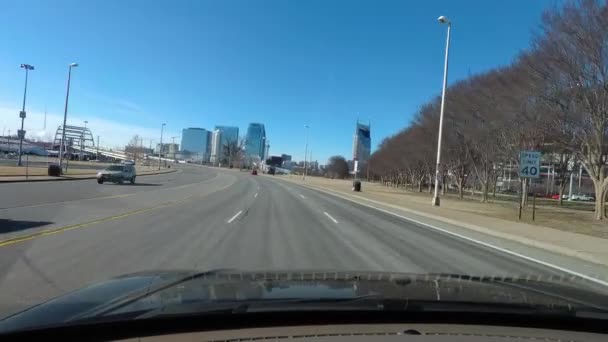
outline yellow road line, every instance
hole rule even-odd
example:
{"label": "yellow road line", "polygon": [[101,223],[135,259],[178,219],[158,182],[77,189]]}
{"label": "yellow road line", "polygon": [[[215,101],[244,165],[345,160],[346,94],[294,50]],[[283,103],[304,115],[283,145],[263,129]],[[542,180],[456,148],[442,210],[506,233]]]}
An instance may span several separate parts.
{"label": "yellow road line", "polygon": [[56,228],[52,228],[28,235],[4,240],[0,240],[0,247],[3,247],[30,240],[43,236],[52,235],[75,229],[87,227],[99,223],[120,219],[133,215],[154,210],[161,208],[179,204],[197,196],[203,197],[212,193],[223,190],[233,184],[229,184],[214,191],[203,195],[199,194],[195,194],[181,199],[161,204],[157,206],[135,210],[130,212],[104,218],[82,223]]}

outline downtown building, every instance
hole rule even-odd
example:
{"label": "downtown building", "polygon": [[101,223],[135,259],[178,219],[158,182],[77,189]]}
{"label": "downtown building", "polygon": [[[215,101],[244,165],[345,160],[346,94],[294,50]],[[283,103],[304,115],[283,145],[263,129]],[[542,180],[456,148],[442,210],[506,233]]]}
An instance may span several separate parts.
{"label": "downtown building", "polygon": [[250,123],[248,127],[246,138],[245,151],[247,158],[251,160],[255,160],[259,158],[260,161],[264,160],[267,156],[265,147],[266,143],[266,137],[265,128],[263,124],[259,123]]}
{"label": "downtown building", "polygon": [[209,161],[210,148],[209,143],[209,134],[210,132],[205,129],[201,128],[186,128],[182,130],[182,134],[181,147],[183,154],[188,156],[191,160],[199,162],[205,162]]}
{"label": "downtown building", "polygon": [[225,150],[225,147],[230,144],[239,144],[239,131],[238,127],[232,126],[216,126],[215,129],[209,137],[208,137],[211,143],[210,150],[210,159],[211,163],[216,164],[222,163],[227,161]]}
{"label": "downtown building", "polygon": [[[359,167],[363,164],[367,164],[370,157],[371,151],[371,142],[370,125],[365,125],[357,121],[356,126],[355,132],[353,140],[353,160],[358,162]],[[360,170],[354,170],[354,166],[353,171],[357,172]]]}

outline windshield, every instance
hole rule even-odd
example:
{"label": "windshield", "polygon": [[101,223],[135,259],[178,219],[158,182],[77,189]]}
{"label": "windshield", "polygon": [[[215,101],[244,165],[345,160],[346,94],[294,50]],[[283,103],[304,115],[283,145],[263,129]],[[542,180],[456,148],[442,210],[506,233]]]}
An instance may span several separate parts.
{"label": "windshield", "polygon": [[[71,317],[92,317],[135,293],[142,296],[133,306],[151,308],[200,301],[199,309],[212,302],[259,300],[399,299],[430,302],[499,304],[602,310],[608,301],[608,143],[608,3],[599,0],[475,1],[318,1],[237,0],[79,1],[56,0],[33,5],[15,0],[0,11],[2,51],[0,74],[0,320],[51,300],[75,303]],[[195,286],[182,278],[214,271],[223,276],[220,284],[209,279]],[[403,276],[422,281],[409,287]],[[163,287],[153,294],[143,289]]]}

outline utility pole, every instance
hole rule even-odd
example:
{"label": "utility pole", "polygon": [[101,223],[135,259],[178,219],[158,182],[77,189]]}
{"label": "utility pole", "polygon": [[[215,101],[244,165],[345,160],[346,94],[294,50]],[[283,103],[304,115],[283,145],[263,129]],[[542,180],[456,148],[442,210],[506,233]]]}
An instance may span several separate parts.
{"label": "utility pole", "polygon": [[445,97],[447,84],[448,68],[448,61],[450,41],[451,26],[451,22],[448,18],[444,16],[439,16],[438,21],[442,24],[447,24],[447,34],[445,54],[444,69],[442,92],[440,109],[439,128],[438,134],[437,157],[435,175],[435,183],[434,194],[432,202],[433,206],[440,206],[439,192],[438,194],[439,188],[440,164],[441,158],[441,148],[442,138],[443,122],[445,102]]}
{"label": "utility pole", "polygon": [[63,152],[65,141],[65,135],[67,116],[70,87],[71,77],[71,72],[73,67],[77,67],[79,65],[76,63],[71,63],[69,66],[68,78],[67,83],[67,88],[65,101],[64,114],[62,129],[62,134],[60,147],[59,154],[59,166],[62,170],[63,162]]}
{"label": "utility pole", "polygon": [[17,166],[22,166],[23,142],[25,134],[24,127],[24,119],[26,118],[26,114],[25,107],[27,91],[28,75],[28,70],[34,70],[34,66],[27,64],[21,64],[21,68],[25,69],[25,82],[22,109],[19,114],[21,119],[21,128],[18,132],[19,144],[19,150]]}

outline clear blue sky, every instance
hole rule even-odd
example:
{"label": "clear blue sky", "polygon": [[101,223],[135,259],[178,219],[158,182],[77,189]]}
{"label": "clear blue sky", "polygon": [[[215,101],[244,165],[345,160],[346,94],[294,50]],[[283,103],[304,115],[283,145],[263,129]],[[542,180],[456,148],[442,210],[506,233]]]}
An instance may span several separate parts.
{"label": "clear blue sky", "polygon": [[213,128],[217,124],[239,126],[243,135],[249,122],[264,122],[273,154],[288,153],[299,159],[303,158],[305,124],[310,125],[310,144],[314,158],[323,163],[334,153],[351,157],[352,139],[356,118],[372,121],[372,149],[384,138],[406,126],[420,105],[440,92],[446,27],[437,23],[438,15],[447,15],[453,20],[453,36],[450,60],[450,82],[509,62],[529,44],[533,30],[537,30],[543,9],[555,5],[555,0],[469,1],[446,1],[266,0],[164,1],[124,0],[50,1],[4,0],[0,6],[0,129],[17,129],[23,89],[23,72],[19,67],[20,62],[33,64],[28,91],[26,127],[29,133],[43,134],[42,114],[48,110],[47,136],[55,128],[62,116],[68,63],[81,63],[73,73],[68,122],[76,125],[87,119],[95,135],[101,135],[102,145],[115,146],[126,143],[134,133],[158,141],[161,122],[167,122],[166,137],[179,136],[183,127]]}

